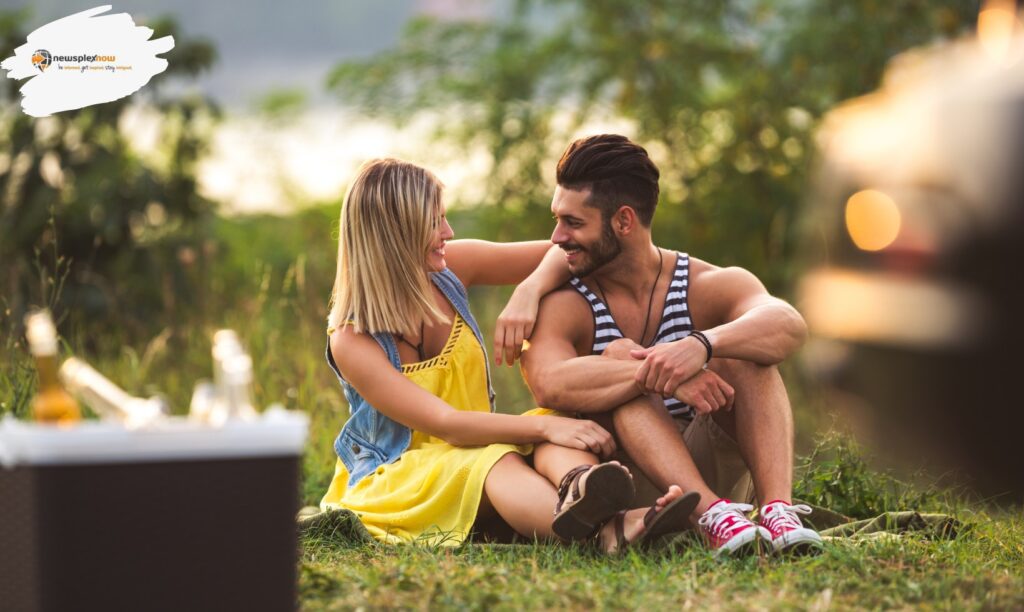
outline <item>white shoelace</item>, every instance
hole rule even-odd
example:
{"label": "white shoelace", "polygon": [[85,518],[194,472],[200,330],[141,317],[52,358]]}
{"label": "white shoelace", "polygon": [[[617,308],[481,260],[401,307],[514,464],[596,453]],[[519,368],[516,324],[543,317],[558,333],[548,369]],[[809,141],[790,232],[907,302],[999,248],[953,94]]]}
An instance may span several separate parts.
{"label": "white shoelace", "polygon": [[812,510],[807,504],[789,505],[779,502],[767,505],[768,511],[763,514],[763,522],[771,531],[776,532],[782,527],[786,527],[794,529],[799,529],[804,527],[800,519],[797,515],[800,514],[807,515],[811,514]]}
{"label": "white shoelace", "polygon": [[[717,536],[723,535],[727,528],[734,531],[738,528],[751,523],[745,514],[755,509],[752,505],[740,503],[725,503],[723,504],[717,504],[706,511],[698,520],[698,524]],[[729,527],[724,524],[725,519],[730,516],[740,519]]]}

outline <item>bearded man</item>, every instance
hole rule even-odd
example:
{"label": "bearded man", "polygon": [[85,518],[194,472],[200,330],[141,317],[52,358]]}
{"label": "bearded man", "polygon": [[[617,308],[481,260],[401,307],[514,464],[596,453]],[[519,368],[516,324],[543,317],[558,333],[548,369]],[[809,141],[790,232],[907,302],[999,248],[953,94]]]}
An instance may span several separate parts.
{"label": "bearded man", "polygon": [[[619,135],[597,135],[572,142],[557,164],[557,183],[551,207],[556,223],[551,240],[563,249],[573,277],[565,287],[543,298],[522,364],[527,383],[540,406],[593,419],[612,431],[638,481],[649,480],[649,498],[675,484],[702,497],[691,518],[717,555],[751,554],[765,547],[776,552],[807,552],[821,547],[820,536],[802,524],[799,515],[809,513],[808,507],[792,504],[793,429],[790,403],[777,366],[801,346],[807,334],[804,320],[792,306],[770,294],[754,275],[739,267],[722,268],[689,255],[661,248],[652,243],[651,228],[659,193],[659,170],[642,147]],[[535,459],[539,471],[548,460],[545,448],[539,447]],[[748,517],[755,499],[761,508],[757,524]]]}

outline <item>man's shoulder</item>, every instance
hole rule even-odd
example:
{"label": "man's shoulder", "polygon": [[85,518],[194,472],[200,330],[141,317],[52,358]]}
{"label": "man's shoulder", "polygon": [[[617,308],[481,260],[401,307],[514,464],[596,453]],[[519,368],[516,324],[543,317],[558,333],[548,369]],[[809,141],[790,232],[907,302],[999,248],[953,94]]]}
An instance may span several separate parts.
{"label": "man's shoulder", "polygon": [[592,332],[593,320],[588,302],[572,285],[567,284],[543,296],[539,306],[537,327],[535,334],[539,331],[541,335],[553,334],[572,339],[574,343],[578,338]]}
{"label": "man's shoulder", "polygon": [[704,276],[710,273],[713,273],[722,269],[721,267],[699,258],[692,255],[688,255],[688,260],[689,276],[691,281],[697,277]]}
{"label": "man's shoulder", "polygon": [[689,284],[700,283],[716,285],[721,284],[730,284],[737,281],[759,280],[754,274],[745,268],[733,265],[729,266],[720,266],[689,255]]}
{"label": "man's shoulder", "polygon": [[540,308],[550,311],[563,312],[567,311],[576,314],[583,312],[589,311],[589,306],[585,298],[569,283],[567,283],[557,289],[547,294],[541,299]]}
{"label": "man's shoulder", "polygon": [[714,326],[732,320],[734,312],[738,305],[756,295],[768,295],[764,285],[755,275],[746,269],[738,266],[719,266],[691,257],[688,299],[691,316],[695,325],[701,329]]}

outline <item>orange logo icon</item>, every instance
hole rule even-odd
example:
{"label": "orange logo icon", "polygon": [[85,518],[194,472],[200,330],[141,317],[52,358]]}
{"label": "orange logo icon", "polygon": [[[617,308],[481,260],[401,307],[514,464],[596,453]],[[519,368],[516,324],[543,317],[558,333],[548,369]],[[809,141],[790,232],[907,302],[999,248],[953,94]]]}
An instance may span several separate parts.
{"label": "orange logo icon", "polygon": [[51,54],[46,50],[36,50],[32,56],[32,64],[42,72],[51,65],[52,58]]}

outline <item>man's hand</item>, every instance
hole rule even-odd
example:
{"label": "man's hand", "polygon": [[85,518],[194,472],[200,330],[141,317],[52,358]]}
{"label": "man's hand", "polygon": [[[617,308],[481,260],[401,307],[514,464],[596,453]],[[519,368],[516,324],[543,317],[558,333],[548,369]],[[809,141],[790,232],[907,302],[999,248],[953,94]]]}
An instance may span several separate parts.
{"label": "man's hand", "polygon": [[710,370],[703,370],[695,376],[679,385],[672,396],[681,401],[691,406],[700,414],[706,414],[721,409],[731,410],[733,406],[735,393],[733,388],[714,372]]}
{"label": "man's hand", "polygon": [[602,353],[602,356],[619,360],[638,360],[643,357],[633,357],[632,353],[635,351],[642,351],[643,347],[631,339],[627,338],[618,338],[607,345]]}
{"label": "man's hand", "polygon": [[687,337],[677,341],[656,345],[652,347],[631,351],[631,356],[636,359],[643,359],[644,363],[637,371],[635,380],[638,386],[648,393],[656,393],[666,397],[672,397],[679,386],[699,373],[706,363],[707,352],[703,344],[695,338]]}

